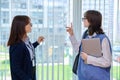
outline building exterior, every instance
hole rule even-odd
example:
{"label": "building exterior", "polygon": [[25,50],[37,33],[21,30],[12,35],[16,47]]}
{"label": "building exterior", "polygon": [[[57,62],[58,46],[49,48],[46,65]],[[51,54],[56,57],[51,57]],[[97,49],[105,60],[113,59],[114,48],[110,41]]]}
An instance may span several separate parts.
{"label": "building exterior", "polygon": [[114,12],[114,3],[113,5],[114,1],[112,0],[83,0],[82,3],[82,12],[83,10],[82,14],[84,14],[85,11],[90,9],[94,9],[97,10],[101,12],[103,18],[102,19],[102,27],[105,32],[109,37],[112,43],[113,41],[113,20],[114,14],[113,16]]}
{"label": "building exterior", "polygon": [[[38,67],[37,75],[38,73],[37,79],[40,80],[76,80],[78,79],[73,79],[72,72],[71,73],[72,64],[74,59],[73,58],[74,55],[72,49],[71,44],[69,40],[68,33],[67,35],[65,26],[71,22],[69,21],[73,21],[75,16],[73,16],[73,8],[75,5],[80,6],[81,6],[81,8],[75,7],[75,8],[79,13],[79,9],[82,12],[80,16],[82,17],[85,11],[92,9],[98,10],[102,13],[103,19],[103,25],[102,27],[106,34],[107,34],[111,41],[113,46],[120,45],[120,35],[120,1],[118,0],[81,0],[81,1],[80,5],[77,3],[74,5],[75,1],[79,2],[79,0],[0,0],[0,60],[0,65],[3,65],[1,61],[4,60],[8,60],[9,58],[8,51],[8,47],[6,46],[8,39],[12,20],[15,15],[26,15],[30,16],[32,24],[33,24],[32,31],[29,35],[30,38],[32,42],[36,40],[39,35],[43,35],[45,37],[45,41],[36,49],[37,65],[38,66],[40,66],[40,70]],[[2,71],[2,67],[0,67],[0,80],[10,80],[10,72],[8,73],[4,71]],[[83,24],[79,24],[83,26],[82,27],[79,35],[81,35],[84,30]],[[78,27],[79,26],[75,27],[75,33],[79,32]],[[4,70],[8,70],[8,69],[5,64]],[[78,16],[77,19],[79,21],[80,18]],[[3,52],[6,54],[1,54]],[[67,68],[65,67],[67,64]],[[52,64],[52,69],[51,67]]]}
{"label": "building exterior", "polygon": [[[43,59],[46,63],[47,59],[46,57],[51,57],[51,60],[50,58],[49,62],[53,62],[52,61],[52,57],[56,59],[55,61],[59,61],[58,60],[57,54],[58,55],[62,57],[59,57],[60,62],[63,62],[64,55],[64,46],[65,40],[66,35],[65,37],[66,32],[64,24],[65,25],[67,21],[66,17],[67,15],[67,9],[66,4],[68,3],[67,0],[63,1],[55,1],[54,3],[51,1],[49,0],[47,3],[47,0],[19,0],[21,1],[15,0],[1,0],[0,3],[0,29],[0,42],[3,46],[7,46],[6,45],[8,38],[10,30],[12,18],[16,15],[26,15],[30,16],[32,24],[33,24],[32,30],[33,30],[31,34],[29,35],[33,38],[31,39],[32,41],[36,40],[39,35],[44,35],[46,39],[45,38],[45,43],[44,48],[42,52],[40,55],[40,59],[42,59],[42,53],[44,53],[44,56]],[[50,49],[52,49],[52,52],[49,52]],[[47,55],[50,54],[52,55]]]}

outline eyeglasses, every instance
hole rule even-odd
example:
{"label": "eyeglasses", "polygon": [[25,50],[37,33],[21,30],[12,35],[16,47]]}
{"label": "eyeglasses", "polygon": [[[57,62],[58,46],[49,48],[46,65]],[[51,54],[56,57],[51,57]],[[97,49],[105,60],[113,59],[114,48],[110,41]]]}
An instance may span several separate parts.
{"label": "eyeglasses", "polygon": [[88,18],[85,17],[81,19],[83,20],[81,21],[83,21]]}

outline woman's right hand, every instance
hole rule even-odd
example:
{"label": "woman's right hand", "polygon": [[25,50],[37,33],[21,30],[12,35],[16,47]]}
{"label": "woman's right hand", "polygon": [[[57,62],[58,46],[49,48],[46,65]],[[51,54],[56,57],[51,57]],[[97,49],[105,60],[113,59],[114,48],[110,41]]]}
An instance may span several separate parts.
{"label": "woman's right hand", "polygon": [[70,36],[74,35],[73,30],[72,26],[73,27],[72,23],[71,22],[71,25],[66,27],[66,31],[70,34]]}

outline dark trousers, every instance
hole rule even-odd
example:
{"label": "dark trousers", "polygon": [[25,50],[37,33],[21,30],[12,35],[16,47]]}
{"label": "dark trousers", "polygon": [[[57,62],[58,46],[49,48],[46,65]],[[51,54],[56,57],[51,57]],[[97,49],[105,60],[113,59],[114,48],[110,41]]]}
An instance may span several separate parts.
{"label": "dark trousers", "polygon": [[32,75],[32,80],[36,80],[36,67],[34,65],[33,69],[33,73],[32,71],[33,77]]}

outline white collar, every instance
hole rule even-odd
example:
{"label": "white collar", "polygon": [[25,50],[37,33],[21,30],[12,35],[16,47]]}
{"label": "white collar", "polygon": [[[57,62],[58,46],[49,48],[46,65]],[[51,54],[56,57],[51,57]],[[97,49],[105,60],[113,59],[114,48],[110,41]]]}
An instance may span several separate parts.
{"label": "white collar", "polygon": [[89,38],[95,37],[97,35],[94,31],[93,35],[88,35]]}
{"label": "white collar", "polygon": [[29,44],[29,37],[27,37],[24,42],[27,44]]}

